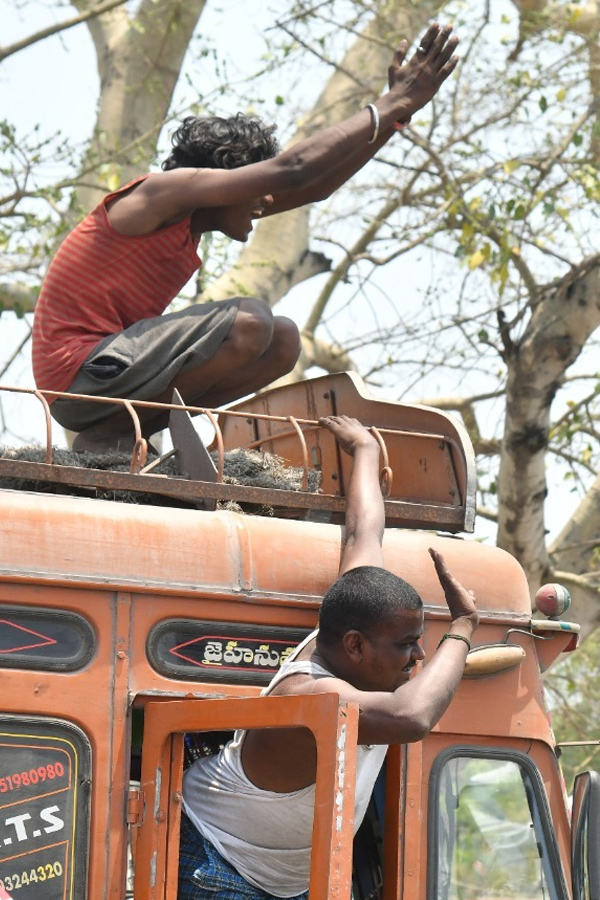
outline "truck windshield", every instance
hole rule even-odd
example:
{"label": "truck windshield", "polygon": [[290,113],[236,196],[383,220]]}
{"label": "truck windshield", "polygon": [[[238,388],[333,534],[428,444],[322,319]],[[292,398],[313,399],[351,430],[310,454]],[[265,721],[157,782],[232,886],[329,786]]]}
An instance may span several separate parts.
{"label": "truck windshield", "polygon": [[434,780],[433,841],[435,846],[430,874],[430,898],[437,900],[559,900],[565,895],[557,887],[553,874],[546,831],[543,827],[546,811],[529,769],[513,759],[465,755],[453,755],[442,763]]}

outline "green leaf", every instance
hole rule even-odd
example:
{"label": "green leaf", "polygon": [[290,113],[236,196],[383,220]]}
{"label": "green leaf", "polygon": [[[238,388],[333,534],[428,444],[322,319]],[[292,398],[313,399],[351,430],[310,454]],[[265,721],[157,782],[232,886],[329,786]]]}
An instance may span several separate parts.
{"label": "green leaf", "polygon": [[542,113],[545,113],[548,107],[548,105],[547,100],[545,96],[541,96],[539,102],[539,107]]}
{"label": "green leaf", "polygon": [[519,168],[521,164],[520,160],[516,159],[508,160],[503,164],[503,168],[506,174],[512,174],[515,170]]}
{"label": "green leaf", "polygon": [[481,250],[476,250],[468,259],[468,267],[471,271],[477,268],[482,265],[485,261],[485,253]]}
{"label": "green leaf", "polygon": [[475,234],[475,228],[471,222],[465,221],[463,224],[461,232],[461,241],[464,243],[468,242]]}

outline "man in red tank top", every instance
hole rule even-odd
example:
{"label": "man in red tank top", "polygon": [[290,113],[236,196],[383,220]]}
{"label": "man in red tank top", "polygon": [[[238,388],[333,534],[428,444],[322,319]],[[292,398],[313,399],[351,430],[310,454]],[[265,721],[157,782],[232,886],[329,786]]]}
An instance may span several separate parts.
{"label": "man in red tank top", "polygon": [[[104,199],[63,242],[47,273],[34,316],[33,363],[36,385],[43,390],[169,403],[176,387],[187,404],[215,408],[256,391],[292,370],[301,351],[297,326],[287,317],[273,315],[265,302],[248,297],[190,306],[180,312],[162,314],[202,263],[195,252],[201,235],[216,230],[237,241],[247,242],[255,220],[324,199],[356,173],[437,91],[456,66],[456,41],[451,28],[433,24],[428,28],[415,55],[405,63],[408,41],[402,41],[389,66],[389,92],[348,118],[280,152],[272,131],[256,118],[247,116],[187,118],[173,136],[173,150],[158,173],[142,176]],[[72,447],[80,450],[131,449],[135,440],[132,418],[124,408],[103,403],[50,397],[52,413],[57,422],[78,433]],[[146,439],[167,425],[166,417],[150,407],[136,407]]]}

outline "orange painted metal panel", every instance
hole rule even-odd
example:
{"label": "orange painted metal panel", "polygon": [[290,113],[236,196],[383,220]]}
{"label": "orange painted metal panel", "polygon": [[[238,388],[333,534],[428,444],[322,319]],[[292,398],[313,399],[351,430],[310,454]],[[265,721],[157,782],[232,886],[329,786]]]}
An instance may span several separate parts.
{"label": "orange painted metal panel", "polygon": [[216,700],[148,702],[145,707],[144,752],[141,785],[145,800],[145,814],[136,843],[135,900],[176,900],[176,864],[171,852],[166,866],[167,844],[177,846],[180,809],[180,797],[183,756],[181,742],[171,745],[171,735],[194,731],[291,726],[304,726],[313,732],[317,747],[317,776],[309,900],[348,900],[350,895],[358,717],[358,708],[353,704],[340,704],[337,693],[310,696],[250,698],[243,700]]}
{"label": "orange painted metal panel", "polygon": [[540,742],[534,742],[528,750],[528,754],[537,766],[543,781],[546,794],[549,803],[551,816],[566,879],[567,884],[571,885],[571,825],[570,804],[565,785],[554,750]]}
{"label": "orange painted metal panel", "polygon": [[384,838],[383,884],[383,900],[403,900],[403,875],[405,855],[406,784],[406,745],[391,745],[386,756],[386,796]]}
{"label": "orange painted metal panel", "polygon": [[[288,598],[316,603],[337,576],[343,532],[339,526],[309,522],[288,521],[224,512],[209,512],[136,506],[96,500],[0,491],[0,577],[38,578],[142,590],[152,589],[171,594],[180,592],[244,597],[251,600],[253,596]],[[442,551],[456,576],[477,593],[479,609],[529,620],[531,607],[526,578],[516,560],[500,549],[423,532],[387,530],[383,550],[387,567],[413,584],[428,605],[447,609],[427,549],[430,545]]]}
{"label": "orange painted metal panel", "polygon": [[407,795],[404,850],[406,861],[403,874],[402,900],[423,900],[426,896],[428,869],[429,788],[432,768],[436,759],[443,751],[453,748],[458,744],[481,749],[484,753],[486,748],[493,747],[510,753],[516,751],[529,756],[538,767],[546,793],[558,846],[563,873],[569,873],[569,842],[570,828],[565,800],[561,787],[561,776],[556,758],[550,749],[541,742],[498,737],[494,739],[473,736],[469,731],[461,734],[435,732],[429,735],[422,743],[407,745]]}
{"label": "orange painted metal panel", "polygon": [[80,727],[89,739],[92,750],[92,795],[90,833],[89,900],[122,900],[126,859],[123,838],[125,794],[129,768],[128,735],[127,657],[119,658],[119,649],[127,639],[127,625],[119,611],[120,599],[112,592],[34,585],[13,585],[0,582],[0,602],[13,605],[75,611],[88,620],[96,635],[96,652],[85,668],[74,672],[44,671],[2,668],[2,712],[62,718]]}
{"label": "orange painted metal panel", "polygon": [[249,686],[230,684],[203,684],[203,672],[199,669],[196,681],[180,680],[174,675],[164,675],[152,667],[146,652],[147,638],[153,628],[168,619],[182,619],[215,622],[214,632],[219,633],[219,623],[232,622],[237,624],[276,625],[283,627],[304,629],[307,633],[315,627],[317,619],[316,603],[307,606],[296,603],[270,600],[267,604],[259,598],[231,597],[191,597],[184,595],[168,598],[154,594],[140,595],[132,594],[130,651],[132,660],[129,689],[133,695],[161,692],[167,694],[192,694],[197,691],[205,695],[209,693],[222,696],[247,695],[254,692]]}
{"label": "orange painted metal panel", "polygon": [[[553,745],[553,738],[547,713],[536,654],[536,644],[534,638],[524,630],[516,634],[507,624],[484,622],[473,635],[473,647],[488,644],[502,644],[508,640],[523,647],[526,653],[521,664],[509,670],[475,679],[463,679],[447,711],[435,727],[434,732],[487,736],[491,742],[497,737],[513,736],[518,739],[523,738],[538,739]],[[445,628],[443,622],[427,622],[424,645],[427,656],[432,656]]]}

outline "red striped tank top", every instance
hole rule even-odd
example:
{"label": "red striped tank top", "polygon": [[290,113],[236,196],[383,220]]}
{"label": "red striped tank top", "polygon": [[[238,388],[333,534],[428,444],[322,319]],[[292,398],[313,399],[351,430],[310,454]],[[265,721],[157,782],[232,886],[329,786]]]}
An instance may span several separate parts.
{"label": "red striped tank top", "polygon": [[160,315],[201,265],[190,230],[190,218],[145,235],[125,236],[116,231],[109,222],[106,205],[110,200],[152,175],[146,175],[134,180],[106,197],[66,238],[52,261],[44,280],[34,315],[32,353],[34,378],[38,389],[63,391],[68,389],[85,359],[103,338],[121,331],[141,319]]}

